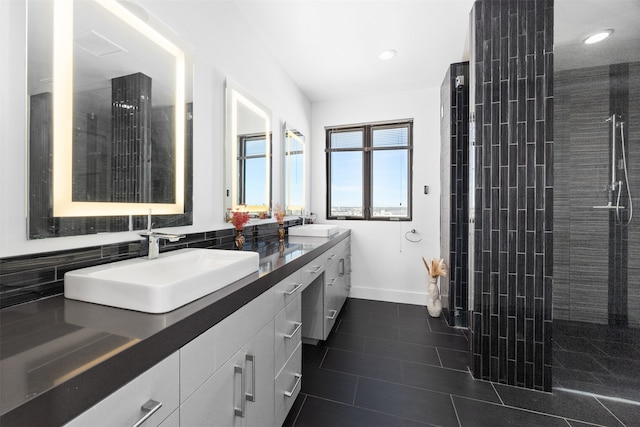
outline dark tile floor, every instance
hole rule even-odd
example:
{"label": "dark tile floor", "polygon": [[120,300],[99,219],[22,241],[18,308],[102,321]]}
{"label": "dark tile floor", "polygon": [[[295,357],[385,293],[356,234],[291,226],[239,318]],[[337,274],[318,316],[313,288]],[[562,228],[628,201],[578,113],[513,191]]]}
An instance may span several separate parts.
{"label": "dark tile floor", "polygon": [[611,396],[640,402],[640,330],[636,329],[559,320],[555,320],[553,327],[554,349],[553,347],[554,363],[553,381],[556,388],[574,389],[596,394]]}
{"label": "dark tile floor", "polygon": [[467,369],[467,338],[464,331],[451,328],[441,319],[429,318],[424,307],[349,298],[328,341],[315,346],[305,344],[303,348],[303,376],[301,392],[284,425],[297,427],[308,426],[328,427],[347,426],[402,426],[407,427],[430,426],[583,426],[590,425],[613,426],[640,426],[640,406],[559,391],[552,394],[527,390],[473,379]]}

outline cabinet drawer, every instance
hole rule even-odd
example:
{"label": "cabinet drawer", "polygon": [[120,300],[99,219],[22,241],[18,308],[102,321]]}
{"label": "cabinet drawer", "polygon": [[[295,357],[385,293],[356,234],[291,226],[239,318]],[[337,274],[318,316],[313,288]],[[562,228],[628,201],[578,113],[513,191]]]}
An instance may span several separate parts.
{"label": "cabinet drawer", "polygon": [[299,343],[297,347],[285,366],[276,378],[275,383],[275,409],[276,425],[282,425],[285,419],[300,391],[302,374],[302,343]]}
{"label": "cabinet drawer", "polygon": [[323,255],[312,261],[299,270],[299,277],[300,281],[303,285],[303,289],[307,286],[323,273],[326,266]]}
{"label": "cabinet drawer", "polygon": [[[133,425],[145,415],[141,407],[151,400],[163,404],[144,423],[144,427],[157,426],[177,409],[179,405],[179,351],[170,356],[137,377],[129,383],[119,389],[68,423],[67,426],[100,426]],[[148,407],[154,407],[151,403]]]}
{"label": "cabinet drawer", "polygon": [[279,373],[298,345],[301,341],[301,296],[299,293],[295,300],[291,301],[288,305],[277,314],[275,318],[275,335],[274,339],[275,349],[275,373]]}
{"label": "cabinet drawer", "polygon": [[296,299],[297,296],[300,295],[305,286],[300,279],[301,275],[300,272],[296,272],[284,279],[274,286],[275,299],[274,300],[274,316],[278,313],[290,302]]}

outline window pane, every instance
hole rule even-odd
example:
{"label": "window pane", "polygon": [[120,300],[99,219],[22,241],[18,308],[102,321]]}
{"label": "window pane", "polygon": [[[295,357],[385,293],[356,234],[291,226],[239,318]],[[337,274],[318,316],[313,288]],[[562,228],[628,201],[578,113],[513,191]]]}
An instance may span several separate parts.
{"label": "window pane", "polygon": [[331,190],[330,197],[331,201],[330,216],[363,217],[363,152],[335,152],[331,153]]}
{"label": "window pane", "polygon": [[264,156],[266,153],[266,139],[263,137],[259,137],[246,140],[246,156],[253,156],[260,155]]}
{"label": "window pane", "polygon": [[408,173],[409,151],[405,149],[397,150],[374,151],[372,161],[372,217],[407,217],[409,213],[408,208]]}
{"label": "window pane", "polygon": [[357,131],[337,132],[331,132],[330,144],[330,148],[363,148],[363,132],[360,130]]}
{"label": "window pane", "polygon": [[372,143],[373,147],[396,147],[400,146],[404,147],[408,146],[409,132],[408,127],[398,127],[394,128],[389,128],[373,129],[373,141]]}
{"label": "window pane", "polygon": [[268,201],[266,200],[265,187],[264,185],[256,185],[256,183],[264,183],[266,178],[266,163],[264,158],[257,158],[253,159],[247,159],[245,163],[246,166],[245,171],[245,197],[244,204],[251,206],[257,206],[268,205]]}

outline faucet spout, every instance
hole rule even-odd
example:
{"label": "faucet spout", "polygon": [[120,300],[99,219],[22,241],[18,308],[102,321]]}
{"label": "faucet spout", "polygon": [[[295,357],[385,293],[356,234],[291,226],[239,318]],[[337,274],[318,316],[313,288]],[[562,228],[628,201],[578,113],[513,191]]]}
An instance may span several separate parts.
{"label": "faucet spout", "polygon": [[170,242],[176,242],[185,237],[185,234],[175,234],[159,232],[152,230],[151,215],[149,212],[147,230],[144,232],[140,233],[140,236],[148,238],[148,260],[156,259],[159,255],[160,249],[160,243],[159,243],[161,239],[167,240]]}

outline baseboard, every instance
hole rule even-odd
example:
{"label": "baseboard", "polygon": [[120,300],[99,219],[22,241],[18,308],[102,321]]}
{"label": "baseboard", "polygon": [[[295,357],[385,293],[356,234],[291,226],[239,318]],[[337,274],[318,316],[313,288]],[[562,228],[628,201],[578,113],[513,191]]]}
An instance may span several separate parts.
{"label": "baseboard", "polygon": [[427,293],[401,291],[389,289],[384,289],[360,287],[351,286],[349,298],[355,298],[391,302],[417,305],[426,306],[427,302]]}

